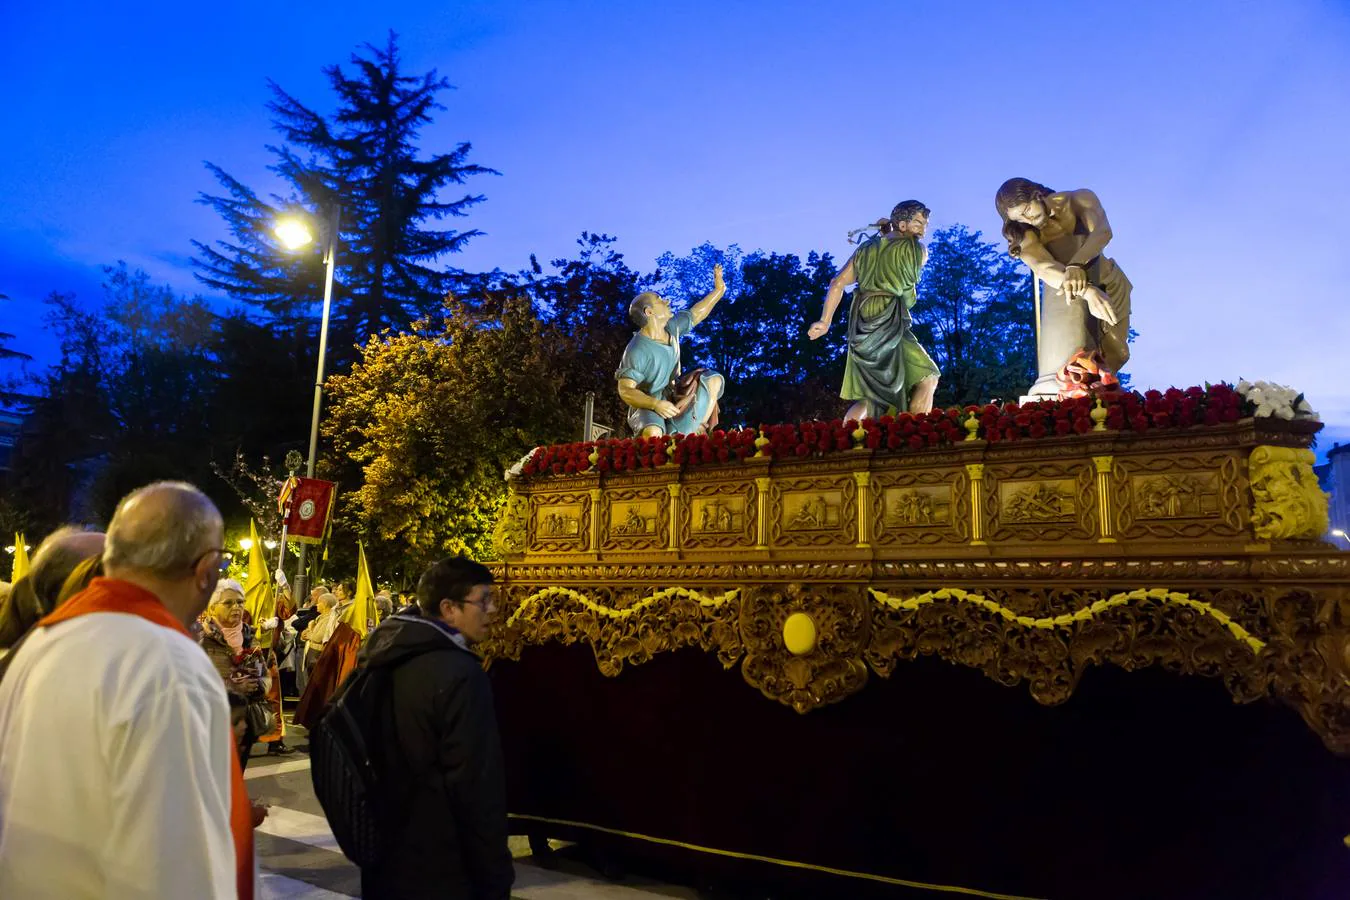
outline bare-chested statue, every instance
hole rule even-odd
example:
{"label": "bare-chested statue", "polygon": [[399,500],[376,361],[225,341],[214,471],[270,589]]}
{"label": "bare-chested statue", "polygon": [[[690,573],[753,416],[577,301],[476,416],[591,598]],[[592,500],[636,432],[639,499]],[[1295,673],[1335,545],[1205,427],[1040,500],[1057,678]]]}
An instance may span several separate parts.
{"label": "bare-chested statue", "polygon": [[1079,395],[1096,384],[1114,384],[1115,375],[1129,358],[1128,342],[1131,284],[1113,260],[1102,255],[1113,234],[1098,196],[1086,189],[1058,192],[1024,178],[1011,178],[998,189],[995,200],[1011,255],[1023,259],[1047,288],[1038,329],[1038,378],[1028,393],[1035,398]]}

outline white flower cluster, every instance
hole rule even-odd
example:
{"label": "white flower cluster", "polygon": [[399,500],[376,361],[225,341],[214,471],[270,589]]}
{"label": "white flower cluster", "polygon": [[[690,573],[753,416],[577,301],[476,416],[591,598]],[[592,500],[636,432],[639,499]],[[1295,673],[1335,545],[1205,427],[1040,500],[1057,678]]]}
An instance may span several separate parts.
{"label": "white flower cluster", "polygon": [[1304,419],[1320,421],[1320,417],[1310,406],[1302,393],[1285,386],[1264,381],[1250,382],[1243,380],[1238,383],[1236,390],[1242,397],[1256,405],[1254,416],[1276,418],[1287,420]]}
{"label": "white flower cluster", "polygon": [[539,448],[535,448],[528,452],[523,456],[505,472],[505,477],[507,481],[520,477],[523,473],[523,469],[525,465],[531,457]]}

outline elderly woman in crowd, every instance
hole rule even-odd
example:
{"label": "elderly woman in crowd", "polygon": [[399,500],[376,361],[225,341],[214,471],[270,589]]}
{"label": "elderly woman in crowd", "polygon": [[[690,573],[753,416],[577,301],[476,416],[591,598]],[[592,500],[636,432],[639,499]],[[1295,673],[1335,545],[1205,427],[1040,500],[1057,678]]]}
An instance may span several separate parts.
{"label": "elderly woman in crowd", "polygon": [[[11,648],[37,621],[53,611],[57,605],[82,588],[93,575],[101,574],[97,563],[104,547],[104,534],[67,525],[55,531],[44,539],[35,552],[28,573],[11,586],[9,593],[0,604],[0,650]],[[78,568],[85,582],[76,586],[74,590],[63,591],[66,582]]]}
{"label": "elderly woman in crowd", "polygon": [[333,593],[324,593],[319,595],[315,603],[319,613],[300,634],[303,649],[300,665],[297,670],[297,687],[299,692],[303,694],[314,666],[324,647],[331,638],[338,622],[337,612],[338,600]]}
{"label": "elderly woman in crowd", "polygon": [[266,696],[270,682],[265,653],[254,650],[252,630],[245,625],[244,588],[234,579],[220,579],[203,619],[200,643],[224,681],[231,710],[231,723],[234,729],[241,766],[246,765],[253,744],[259,736],[270,732],[274,726],[273,713]]}

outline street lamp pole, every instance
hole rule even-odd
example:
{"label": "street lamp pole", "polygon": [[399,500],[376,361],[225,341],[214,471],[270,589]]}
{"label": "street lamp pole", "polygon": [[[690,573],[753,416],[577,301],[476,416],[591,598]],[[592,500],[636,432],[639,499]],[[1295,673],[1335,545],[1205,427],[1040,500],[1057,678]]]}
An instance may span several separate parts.
{"label": "street lamp pole", "polygon": [[[306,470],[307,477],[314,478],[315,471],[329,323],[336,258],[338,247],[341,209],[340,204],[334,202],[326,237],[324,262],[326,267],[319,346]],[[295,588],[295,601],[302,604],[307,597],[309,585],[307,543],[300,543],[299,562]]]}

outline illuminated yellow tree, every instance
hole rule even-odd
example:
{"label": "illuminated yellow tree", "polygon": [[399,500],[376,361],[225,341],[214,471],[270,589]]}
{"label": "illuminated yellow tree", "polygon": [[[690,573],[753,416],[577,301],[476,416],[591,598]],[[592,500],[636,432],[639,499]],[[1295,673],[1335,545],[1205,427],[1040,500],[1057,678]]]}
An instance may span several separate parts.
{"label": "illuminated yellow tree", "polygon": [[329,472],[341,485],[338,526],[364,535],[377,577],[392,579],[440,556],[464,552],[479,558],[492,558],[491,531],[506,490],[503,472],[533,446],[571,438],[579,427],[582,398],[576,383],[582,339],[538,319],[526,299],[495,296],[476,309],[451,301],[441,321],[419,323],[408,333],[381,335],[367,344],[349,375],[331,378],[324,430],[333,447]]}

